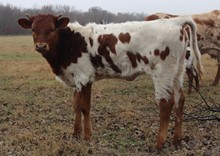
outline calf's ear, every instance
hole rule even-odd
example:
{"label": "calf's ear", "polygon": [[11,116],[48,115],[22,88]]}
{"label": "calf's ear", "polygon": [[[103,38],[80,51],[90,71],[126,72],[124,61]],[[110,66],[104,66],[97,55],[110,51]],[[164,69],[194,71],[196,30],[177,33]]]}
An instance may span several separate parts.
{"label": "calf's ear", "polygon": [[18,20],[18,24],[23,28],[26,29],[30,29],[32,24],[32,20],[31,22],[29,19],[22,18]]}
{"label": "calf's ear", "polygon": [[56,24],[57,29],[58,28],[62,28],[66,27],[69,22],[69,18],[68,17],[65,17],[57,19]]}

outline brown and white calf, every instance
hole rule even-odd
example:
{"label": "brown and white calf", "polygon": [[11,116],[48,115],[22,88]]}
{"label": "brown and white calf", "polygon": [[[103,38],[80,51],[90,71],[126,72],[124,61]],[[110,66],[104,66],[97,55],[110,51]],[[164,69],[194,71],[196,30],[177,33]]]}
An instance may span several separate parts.
{"label": "brown and white calf", "polygon": [[[98,25],[93,23],[82,26],[77,23],[69,23],[69,18],[50,15],[45,15],[39,14],[34,16],[28,16],[28,18],[22,18],[18,20],[19,25],[26,29],[32,29],[32,33],[36,51],[40,52],[50,65],[57,78],[65,84],[75,90],[73,97],[74,101],[74,106],[76,114],[75,118],[74,131],[73,135],[79,135],[82,129],[81,122],[81,115],[84,115],[84,140],[90,140],[92,133],[90,114],[91,104],[91,88],[94,81],[105,78],[122,78],[128,80],[132,80],[142,73],[150,74],[155,86],[155,91],[156,99],[160,107],[160,121],[159,132],[157,137],[156,148],[161,148],[165,142],[167,136],[169,120],[172,109],[174,104],[175,120],[174,144],[179,144],[182,138],[183,105],[185,99],[181,88],[185,69],[185,54],[189,39],[192,50],[195,54],[198,71],[202,71],[202,66],[200,60],[200,52],[198,51],[196,35],[196,27],[191,17],[182,17],[171,20],[164,20],[148,22],[129,22],[117,24]],[[190,28],[190,35],[187,34],[186,28]]]}
{"label": "brown and white calf", "polygon": [[[198,14],[191,15],[197,26],[197,32],[198,46],[201,53],[202,54],[206,54],[206,53],[212,57],[213,58],[217,59],[218,63],[217,65],[218,67],[216,75],[214,80],[212,84],[214,86],[218,84],[220,79],[220,10],[214,10],[206,13]],[[157,14],[153,14],[147,17],[146,18],[147,21],[159,19],[164,18],[168,19],[171,18],[175,17],[179,17],[179,15],[173,15],[165,13],[155,13]]]}

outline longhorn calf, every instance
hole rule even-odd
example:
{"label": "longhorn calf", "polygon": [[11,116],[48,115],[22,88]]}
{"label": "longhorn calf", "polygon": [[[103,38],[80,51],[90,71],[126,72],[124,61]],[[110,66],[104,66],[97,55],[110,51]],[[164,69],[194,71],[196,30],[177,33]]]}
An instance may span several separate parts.
{"label": "longhorn calf", "polygon": [[[189,40],[192,50],[196,57],[195,62],[199,72],[203,69],[200,60],[200,52],[198,51],[196,35],[196,27],[191,17],[182,17],[170,20],[164,20],[148,22],[129,22],[117,24],[98,25],[93,23],[82,26],[77,23],[69,23],[69,18],[65,17],[59,17],[52,15],[39,14],[34,16],[28,16],[28,18],[22,18],[18,20],[19,25],[26,29],[32,29],[32,32],[36,50],[47,60],[57,78],[62,82],[75,90],[73,97],[74,101],[74,106],[76,114],[75,117],[74,131],[73,135],[78,136],[82,130],[81,121],[81,116],[84,115],[84,140],[90,140],[92,133],[90,114],[91,104],[91,88],[94,81],[106,78],[121,78],[131,80],[144,73],[150,75],[155,86],[155,93],[156,99],[160,107],[160,124],[156,144],[156,148],[160,149],[165,142],[167,136],[169,120],[173,105],[175,113],[175,128],[173,140],[174,144],[179,144],[182,138],[183,105],[185,100],[182,89],[183,76],[185,69],[185,55],[187,46]],[[190,36],[186,30],[187,26],[190,30]]]}

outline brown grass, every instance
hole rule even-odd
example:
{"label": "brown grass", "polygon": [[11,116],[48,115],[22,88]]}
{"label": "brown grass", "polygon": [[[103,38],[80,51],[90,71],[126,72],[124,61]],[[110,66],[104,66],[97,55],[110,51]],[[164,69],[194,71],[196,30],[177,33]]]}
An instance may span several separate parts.
{"label": "brown grass", "polygon": [[[128,82],[121,80],[104,80],[94,83],[93,87],[92,104],[92,113],[93,137],[91,141],[87,142],[80,139],[76,140],[71,137],[74,119],[74,114],[71,102],[72,100],[72,90],[55,81],[54,76],[45,60],[38,53],[33,50],[33,44],[30,36],[22,36],[16,37],[11,36],[7,37],[0,37],[0,141],[0,155],[74,155],[133,155],[219,155],[220,151],[219,145],[220,141],[219,128],[220,124],[216,121],[209,121],[201,122],[194,120],[188,122],[184,122],[184,130],[185,136],[182,145],[178,147],[172,147],[173,121],[169,129],[169,135],[165,147],[160,151],[155,151],[153,147],[154,145],[158,128],[158,110],[154,100],[154,88],[151,80],[147,76],[142,76],[132,82]],[[214,78],[216,71],[216,61],[208,56],[202,56],[203,62],[206,71],[202,81],[201,93],[211,104],[210,98],[219,106],[220,96],[220,86],[212,87],[210,85]],[[187,96],[185,107],[185,113],[193,113],[193,106],[204,103],[201,98],[194,90],[191,96]],[[184,83],[184,90],[187,90],[187,83]]]}

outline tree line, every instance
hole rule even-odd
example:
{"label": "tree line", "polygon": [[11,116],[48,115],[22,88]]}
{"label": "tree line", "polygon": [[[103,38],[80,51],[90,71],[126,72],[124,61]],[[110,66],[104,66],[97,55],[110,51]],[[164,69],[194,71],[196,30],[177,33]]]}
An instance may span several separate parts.
{"label": "tree line", "polygon": [[90,22],[100,23],[104,22],[105,23],[119,23],[129,21],[142,21],[146,15],[142,13],[119,13],[115,14],[105,10],[99,7],[92,7],[85,12],[77,10],[73,7],[64,5],[63,6],[59,5],[53,6],[55,5],[46,5],[40,8],[24,9],[19,8],[8,4],[4,5],[0,4],[0,35],[15,35],[30,34],[30,31],[26,31],[20,28],[17,23],[17,20],[22,17],[25,17],[25,13],[26,14],[32,15],[41,13],[42,14],[48,14],[61,15],[69,17],[71,22],[77,21],[78,22],[83,25],[84,25]]}

